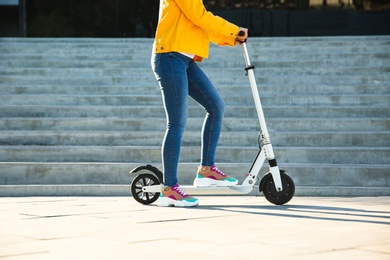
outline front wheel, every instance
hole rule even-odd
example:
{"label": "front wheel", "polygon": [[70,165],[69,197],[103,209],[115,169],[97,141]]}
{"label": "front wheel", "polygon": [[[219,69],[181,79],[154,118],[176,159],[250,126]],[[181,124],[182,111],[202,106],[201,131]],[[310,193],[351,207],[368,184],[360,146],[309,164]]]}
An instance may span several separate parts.
{"label": "front wheel", "polygon": [[154,202],[159,198],[160,194],[159,192],[154,193],[148,192],[144,192],[142,188],[145,186],[149,186],[161,184],[158,178],[153,174],[147,173],[143,173],[141,174],[136,176],[133,180],[131,184],[131,192],[134,199],[138,202],[145,205],[150,204]]}
{"label": "front wheel", "polygon": [[279,192],[279,191],[276,190],[274,182],[271,174],[269,173],[262,178],[264,179],[260,182],[264,185],[260,185],[260,192],[262,191],[265,197],[269,202],[274,204],[277,205],[282,205],[290,201],[294,195],[295,191],[295,185],[293,181],[290,176],[283,172],[285,171],[280,171],[282,186],[283,190]]}

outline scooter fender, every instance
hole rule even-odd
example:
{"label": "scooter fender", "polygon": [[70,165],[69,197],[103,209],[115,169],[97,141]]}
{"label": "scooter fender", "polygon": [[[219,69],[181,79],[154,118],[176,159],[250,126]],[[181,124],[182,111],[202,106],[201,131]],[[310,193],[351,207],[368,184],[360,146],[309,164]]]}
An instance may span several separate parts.
{"label": "scooter fender", "polygon": [[136,174],[141,171],[144,170],[149,171],[153,174],[159,179],[160,183],[163,183],[163,173],[157,168],[149,164],[145,165],[139,166],[133,169],[128,173],[132,174]]}

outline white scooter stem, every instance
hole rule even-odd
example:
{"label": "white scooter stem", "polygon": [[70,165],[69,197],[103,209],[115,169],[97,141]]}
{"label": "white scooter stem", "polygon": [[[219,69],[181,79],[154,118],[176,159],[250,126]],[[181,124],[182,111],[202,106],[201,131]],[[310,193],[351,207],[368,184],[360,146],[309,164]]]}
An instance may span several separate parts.
{"label": "white scooter stem", "polygon": [[[263,140],[265,155],[268,160],[270,168],[271,173],[274,181],[275,187],[278,192],[282,191],[282,185],[279,168],[277,165],[274,154],[271,142],[267,128],[263,111],[254,73],[254,69],[255,67],[251,65],[246,43],[245,42],[241,44],[245,60],[246,66],[245,70],[247,71],[247,75],[249,78],[251,88],[258,117],[260,125],[262,138]],[[256,162],[253,163],[256,164]]]}

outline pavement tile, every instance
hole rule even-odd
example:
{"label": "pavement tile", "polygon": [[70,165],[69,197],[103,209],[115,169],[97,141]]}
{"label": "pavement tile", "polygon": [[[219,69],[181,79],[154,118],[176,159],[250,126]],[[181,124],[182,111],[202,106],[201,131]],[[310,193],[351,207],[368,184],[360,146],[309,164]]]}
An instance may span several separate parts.
{"label": "pavement tile", "polygon": [[160,256],[174,254],[183,259],[251,259],[283,257],[287,259],[390,259],[390,197],[361,197],[357,198],[319,197],[295,197],[288,205],[278,206],[269,204],[263,197],[241,196],[200,196],[201,204],[195,208],[163,208],[152,205],[145,206],[137,203],[130,197],[28,197],[0,198],[0,259],[122,259],[154,259]]}

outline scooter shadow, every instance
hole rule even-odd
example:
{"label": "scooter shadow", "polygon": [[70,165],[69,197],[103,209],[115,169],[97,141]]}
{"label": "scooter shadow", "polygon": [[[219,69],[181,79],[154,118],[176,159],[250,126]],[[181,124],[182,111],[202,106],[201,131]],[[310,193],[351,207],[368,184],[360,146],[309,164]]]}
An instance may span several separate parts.
{"label": "scooter shadow", "polygon": [[316,205],[299,205],[289,204],[287,205],[203,205],[205,206],[200,205],[195,209],[206,210],[214,210],[235,213],[278,217],[283,218],[294,218],[318,220],[337,221],[347,222],[366,223],[384,225],[390,225],[390,211],[374,211],[354,208],[342,207],[336,207]]}

